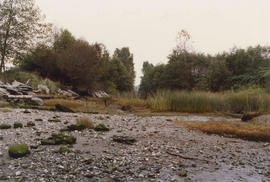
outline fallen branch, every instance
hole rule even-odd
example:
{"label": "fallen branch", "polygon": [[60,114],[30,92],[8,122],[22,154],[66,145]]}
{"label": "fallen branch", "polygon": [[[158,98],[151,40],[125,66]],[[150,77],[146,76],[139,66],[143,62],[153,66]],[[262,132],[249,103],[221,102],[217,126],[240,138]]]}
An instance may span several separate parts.
{"label": "fallen branch", "polygon": [[193,157],[189,157],[179,154],[174,153],[170,151],[166,151],[166,153],[170,154],[170,155],[179,157],[184,159],[191,160],[196,160],[203,161],[208,163],[213,162],[205,159],[203,159]]}

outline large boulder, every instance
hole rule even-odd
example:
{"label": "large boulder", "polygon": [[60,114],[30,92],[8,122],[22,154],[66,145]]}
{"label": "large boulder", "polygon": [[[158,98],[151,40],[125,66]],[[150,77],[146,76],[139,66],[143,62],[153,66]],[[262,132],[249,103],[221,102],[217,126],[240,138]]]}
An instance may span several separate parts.
{"label": "large boulder", "polygon": [[44,103],[42,99],[41,98],[33,97],[31,98],[31,102],[33,105],[37,105],[40,106],[44,105]]}

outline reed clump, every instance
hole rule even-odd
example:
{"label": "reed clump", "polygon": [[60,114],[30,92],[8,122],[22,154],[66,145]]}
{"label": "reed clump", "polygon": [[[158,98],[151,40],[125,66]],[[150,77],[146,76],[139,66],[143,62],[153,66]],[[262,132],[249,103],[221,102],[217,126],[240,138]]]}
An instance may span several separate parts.
{"label": "reed clump", "polygon": [[262,90],[258,89],[248,90],[236,92],[232,91],[223,93],[215,93],[199,91],[160,91],[153,95],[152,97],[148,98],[148,103],[152,110],[162,112],[170,111],[175,112],[201,113],[220,112],[240,113],[247,112],[252,112],[269,113],[270,109],[270,95]]}

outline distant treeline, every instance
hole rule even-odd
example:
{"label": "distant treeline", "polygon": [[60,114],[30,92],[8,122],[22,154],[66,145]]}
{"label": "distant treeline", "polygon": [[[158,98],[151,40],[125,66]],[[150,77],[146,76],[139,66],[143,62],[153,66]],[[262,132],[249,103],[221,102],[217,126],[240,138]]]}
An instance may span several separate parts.
{"label": "distant treeline", "polygon": [[54,35],[51,45],[41,44],[27,52],[27,53],[18,59],[18,65],[17,69],[21,71],[33,72],[44,78],[48,78],[54,81],[60,82],[63,85],[72,86],[73,89],[82,93],[100,89],[106,90],[111,93],[120,92],[126,92],[133,91],[134,87],[135,73],[134,69],[133,56],[127,47],[115,50],[114,54],[110,56],[104,45],[99,43],[91,44],[86,41],[80,39],[76,39],[68,30],[61,30]]}
{"label": "distant treeline", "polygon": [[168,57],[169,61],[168,64],[164,64],[154,65],[148,62],[144,62],[142,70],[143,71],[143,75],[140,86],[139,92],[142,97],[146,97],[161,89],[178,90],[199,90],[214,91],[214,92],[253,86],[265,88],[269,89],[270,83],[270,47],[265,47],[258,46],[254,47],[250,47],[246,49],[233,48],[230,52],[225,52],[214,56],[188,51],[181,49],[174,49]]}

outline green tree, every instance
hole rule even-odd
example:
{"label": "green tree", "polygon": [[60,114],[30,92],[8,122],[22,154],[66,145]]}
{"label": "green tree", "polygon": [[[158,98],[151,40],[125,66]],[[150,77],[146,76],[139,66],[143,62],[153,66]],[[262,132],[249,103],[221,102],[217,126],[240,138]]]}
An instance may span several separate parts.
{"label": "green tree", "polygon": [[[39,9],[35,4],[33,0],[4,0],[0,2],[0,57],[1,61],[0,66],[0,72],[4,74],[6,67],[6,62],[13,62],[15,58],[26,52],[31,46],[39,40],[44,37],[47,32],[49,25],[42,23],[42,17]],[[6,81],[5,75],[4,80]]]}
{"label": "green tree", "polygon": [[66,49],[75,42],[76,38],[66,29],[60,29],[60,31],[56,33],[55,33],[54,37],[54,41],[53,46],[55,50],[55,51],[59,51],[65,49]]}
{"label": "green tree", "polygon": [[133,88],[132,79],[131,81],[129,73],[126,67],[122,61],[117,57],[115,57],[111,60],[110,65],[110,70],[108,74],[110,77],[109,79],[113,82],[116,87],[117,90],[121,92],[131,91]]}
{"label": "green tree", "polygon": [[127,85],[127,88],[123,90],[132,91],[134,87],[135,78],[135,74],[133,58],[133,53],[132,55],[128,47],[123,47],[125,48],[117,49],[115,51],[113,56],[113,60],[115,58],[122,62],[125,67],[128,77],[128,81],[129,85]]}

